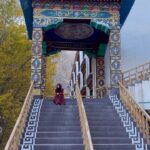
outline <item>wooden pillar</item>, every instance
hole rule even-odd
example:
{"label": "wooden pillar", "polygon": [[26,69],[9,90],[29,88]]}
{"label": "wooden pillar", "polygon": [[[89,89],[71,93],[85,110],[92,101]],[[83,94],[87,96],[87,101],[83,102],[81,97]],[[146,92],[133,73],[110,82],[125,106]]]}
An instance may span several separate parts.
{"label": "wooden pillar", "polygon": [[121,48],[120,43],[120,27],[114,27],[116,28],[112,28],[110,34],[109,44],[110,56],[110,78],[111,86],[117,88],[118,86],[118,80],[119,82],[122,78],[121,69],[121,57],[120,48],[121,50],[120,46]]}
{"label": "wooden pillar", "polygon": [[46,77],[46,58],[43,54],[42,56],[42,64],[41,77],[41,93],[44,97],[45,95],[45,91]]}

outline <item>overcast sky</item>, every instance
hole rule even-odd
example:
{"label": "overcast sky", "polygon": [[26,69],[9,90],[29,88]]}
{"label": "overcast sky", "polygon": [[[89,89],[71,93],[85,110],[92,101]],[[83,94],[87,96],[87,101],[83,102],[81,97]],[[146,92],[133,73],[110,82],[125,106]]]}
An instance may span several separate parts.
{"label": "overcast sky", "polygon": [[[122,46],[122,50],[121,48],[123,59],[123,66],[124,64],[125,66],[125,61],[129,60],[127,59],[131,60],[129,65],[127,67],[131,68],[137,65],[143,64],[144,63],[150,61],[150,0],[135,0],[135,3],[124,25],[122,28],[121,34],[122,40],[121,38]],[[124,68],[126,67],[124,66],[122,67]],[[125,58],[128,57],[128,59]]]}

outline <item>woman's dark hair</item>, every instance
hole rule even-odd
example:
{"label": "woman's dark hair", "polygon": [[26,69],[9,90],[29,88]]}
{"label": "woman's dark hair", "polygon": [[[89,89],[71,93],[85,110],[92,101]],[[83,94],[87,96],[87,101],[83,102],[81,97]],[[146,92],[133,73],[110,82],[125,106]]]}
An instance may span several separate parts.
{"label": "woman's dark hair", "polygon": [[[56,88],[56,92],[61,92],[62,88],[61,84],[59,84],[61,83],[57,84]],[[59,87],[58,88],[58,86],[59,86]]]}
{"label": "woman's dark hair", "polygon": [[57,89],[59,85],[60,90],[61,88],[62,90],[62,87],[60,83],[58,83],[56,87]]}

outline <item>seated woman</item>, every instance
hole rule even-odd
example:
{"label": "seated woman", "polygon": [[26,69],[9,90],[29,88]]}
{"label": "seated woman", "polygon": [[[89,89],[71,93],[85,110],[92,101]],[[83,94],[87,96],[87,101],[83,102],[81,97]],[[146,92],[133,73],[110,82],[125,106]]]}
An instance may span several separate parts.
{"label": "seated woman", "polygon": [[53,102],[57,105],[64,105],[65,103],[64,98],[64,93],[63,95],[64,91],[64,90],[61,85],[62,84],[57,84],[55,91],[55,95],[56,94],[54,99]]}

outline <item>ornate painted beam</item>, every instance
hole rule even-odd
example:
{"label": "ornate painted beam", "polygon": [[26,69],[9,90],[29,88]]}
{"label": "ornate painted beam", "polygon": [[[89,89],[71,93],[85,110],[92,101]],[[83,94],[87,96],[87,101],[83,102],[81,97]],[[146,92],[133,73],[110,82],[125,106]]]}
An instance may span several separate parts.
{"label": "ornate painted beam", "polygon": [[[95,0],[97,1],[93,0],[80,0],[80,2],[102,2],[106,3],[110,2],[108,3],[116,2],[121,3],[120,16],[120,23],[122,27],[124,23],[133,5],[135,0],[129,0],[131,1],[127,0]],[[28,32],[28,38],[31,39],[32,39],[33,21],[33,11],[32,2],[36,1],[34,0],[20,0],[21,5],[24,13],[25,19],[26,24]],[[65,0],[61,0],[61,2],[65,2]],[[42,0],[41,0],[41,2],[45,2]]]}

